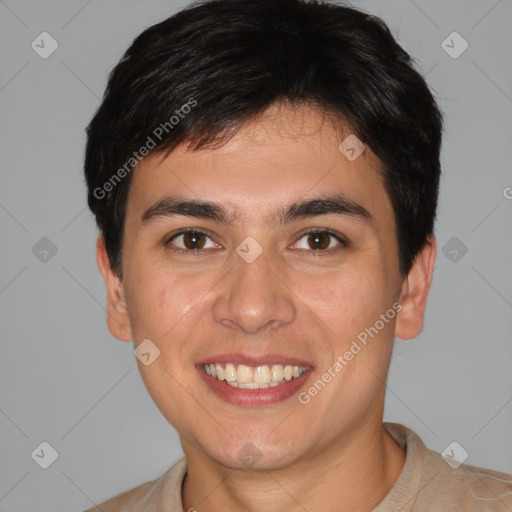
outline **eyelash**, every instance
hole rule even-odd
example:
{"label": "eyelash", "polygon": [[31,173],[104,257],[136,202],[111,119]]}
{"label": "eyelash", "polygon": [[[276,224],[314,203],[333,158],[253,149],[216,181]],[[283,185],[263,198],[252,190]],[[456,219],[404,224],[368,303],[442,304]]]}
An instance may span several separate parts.
{"label": "eyelash", "polygon": [[[326,234],[336,239],[340,244],[336,249],[320,249],[316,250],[312,249],[308,250],[300,249],[313,254],[312,257],[320,257],[324,255],[330,255],[338,253],[341,250],[349,246],[348,241],[340,235],[330,230],[326,229],[311,228],[301,234],[296,243],[308,234]],[[203,235],[211,239],[211,237],[208,233],[197,228],[188,228],[175,233],[164,241],[164,245],[172,251],[172,252],[182,254],[192,254],[195,256],[200,256],[204,254],[204,249],[188,250],[174,247],[171,247],[171,244],[174,239],[182,235],[189,233],[195,233]]]}

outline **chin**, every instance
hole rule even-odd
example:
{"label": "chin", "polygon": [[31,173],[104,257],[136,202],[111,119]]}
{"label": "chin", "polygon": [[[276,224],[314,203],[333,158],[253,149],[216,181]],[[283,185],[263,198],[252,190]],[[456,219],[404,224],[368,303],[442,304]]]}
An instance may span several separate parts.
{"label": "chin", "polygon": [[231,440],[230,445],[224,444],[223,449],[220,442],[214,446],[206,446],[204,452],[219,464],[229,469],[243,471],[254,471],[259,472],[283,469],[295,463],[298,455],[296,448],[280,439],[274,439],[272,443],[264,439],[268,436],[268,432],[263,435],[258,436],[250,435],[243,435],[244,439]]}

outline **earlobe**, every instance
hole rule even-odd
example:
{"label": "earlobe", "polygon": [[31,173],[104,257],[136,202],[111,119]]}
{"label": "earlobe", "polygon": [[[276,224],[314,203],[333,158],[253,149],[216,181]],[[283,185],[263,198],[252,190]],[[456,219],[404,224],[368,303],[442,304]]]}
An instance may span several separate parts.
{"label": "earlobe", "polygon": [[112,269],[109,257],[105,247],[104,237],[100,235],[97,240],[97,264],[105,282],[107,298],[107,323],[109,330],[113,336],[122,341],[132,341],[132,336],[125,296],[124,287],[122,281],[115,271]]}
{"label": "earlobe", "polygon": [[402,308],[398,314],[395,329],[395,336],[402,339],[410,339],[416,337],[422,330],[428,295],[432,281],[435,260],[437,248],[435,237],[430,234],[424,247],[416,257],[408,274],[403,280],[400,301]]}

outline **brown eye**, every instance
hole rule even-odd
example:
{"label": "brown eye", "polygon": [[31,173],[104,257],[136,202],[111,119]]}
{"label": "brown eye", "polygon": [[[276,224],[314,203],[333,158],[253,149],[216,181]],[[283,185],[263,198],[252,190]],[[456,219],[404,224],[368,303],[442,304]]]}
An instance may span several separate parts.
{"label": "brown eye", "polygon": [[316,230],[312,230],[304,233],[297,243],[296,241],[295,247],[311,253],[321,253],[332,254],[344,248],[348,247],[348,241],[342,236],[326,230]]}
{"label": "brown eye", "polygon": [[[187,253],[195,253],[200,254],[202,249],[206,249],[217,248],[216,244],[211,239],[209,235],[200,231],[194,230],[188,230],[177,233],[165,242],[165,245],[172,249],[173,251]],[[207,246],[208,242],[212,245]]]}
{"label": "brown eye", "polygon": [[313,233],[309,234],[308,238],[308,242],[311,248],[316,250],[319,249],[326,249],[330,244],[330,236],[326,233],[319,232],[317,233]]}
{"label": "brown eye", "polygon": [[187,250],[194,250],[203,248],[205,243],[205,239],[204,234],[196,232],[190,232],[183,234],[183,242]]}

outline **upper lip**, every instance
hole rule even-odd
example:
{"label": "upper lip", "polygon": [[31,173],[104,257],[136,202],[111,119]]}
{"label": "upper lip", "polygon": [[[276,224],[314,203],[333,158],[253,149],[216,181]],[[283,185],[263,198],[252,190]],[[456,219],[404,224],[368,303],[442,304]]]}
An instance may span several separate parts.
{"label": "upper lip", "polygon": [[232,353],[228,354],[221,354],[210,356],[198,362],[197,365],[201,365],[215,363],[223,364],[227,363],[242,364],[253,367],[275,364],[287,365],[290,364],[294,366],[312,367],[313,366],[310,362],[281,354],[266,354],[258,356],[240,353]]}

